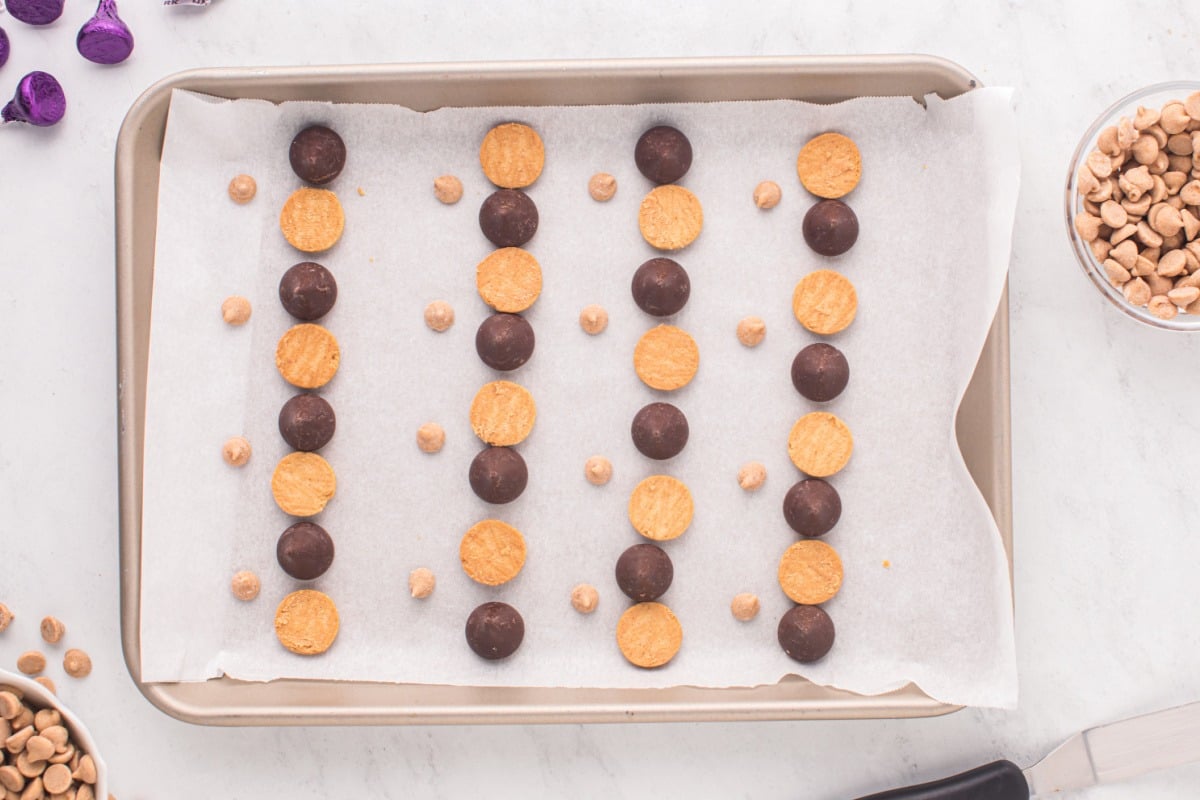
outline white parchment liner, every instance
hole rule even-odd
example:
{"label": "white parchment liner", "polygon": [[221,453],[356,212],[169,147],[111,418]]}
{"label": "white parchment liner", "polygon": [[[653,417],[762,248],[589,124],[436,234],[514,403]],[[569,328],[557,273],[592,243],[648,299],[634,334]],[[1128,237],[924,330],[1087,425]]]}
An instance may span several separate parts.
{"label": "white parchment liner", "polygon": [[[1018,157],[1009,90],[982,88],[951,101],[865,98],[828,107],[787,101],[605,107],[473,108],[417,113],[396,106],[221,101],[176,91],[162,158],[146,431],[141,634],[143,678],[148,681],[296,677],[454,684],[595,687],[742,686],[772,683],[794,671],[822,684],[873,694],[914,681],[939,701],[1010,706],[1017,695],[1010,589],[999,534],[956,449],[954,417],[995,311],[1007,268],[1018,181]],[[274,369],[275,343],[292,322],[276,299],[281,273],[304,256],[288,247],[278,229],[278,211],[299,182],[288,166],[288,144],[297,130],[314,121],[332,125],[348,143],[349,164],[333,185],[347,213],[344,237],[321,261],[339,280],[338,306],[322,321],[342,342],[342,370],[323,392],[338,414],[337,435],[323,453],[338,472],[338,494],[319,519],[337,542],[335,565],[312,585],[332,595],[341,611],[341,635],[327,655],[306,659],[283,650],[272,632],[275,605],[298,585],[274,563],[275,538],[291,522],[272,502],[269,476],[287,448],[277,432],[277,410],[293,392]],[[492,189],[478,168],[478,145],[489,126],[512,118],[534,125],[546,142],[546,168],[530,191],[542,222],[529,248],[543,264],[545,291],[527,315],[538,335],[534,359],[509,377],[528,387],[539,402],[536,429],[520,449],[531,469],[528,490],[510,506],[490,508],[471,493],[466,470],[479,447],[466,413],[477,387],[497,377],[474,354],[474,331],[488,312],[474,290],[474,265],[491,250],[476,224],[479,204]],[[798,416],[817,407],[794,392],[788,372],[794,353],[814,340],[791,316],[791,291],[801,275],[820,267],[836,267],[858,286],[859,318],[832,341],[846,353],[853,373],[846,393],[825,406],[848,422],[857,442],[850,466],[831,480],[842,496],[844,516],[826,539],[844,559],[845,585],[826,607],[838,627],[834,650],[817,664],[802,667],[785,657],[776,641],[776,623],[790,604],[775,581],[779,555],[796,538],[781,517],[782,495],[800,476],[786,455],[786,435]],[[704,202],[705,228],[698,241],[675,256],[691,274],[692,299],[673,322],[694,334],[702,362],[694,383],[667,397],[643,387],[632,370],[633,345],[654,322],[633,304],[628,287],[635,268],[655,253],[637,233],[637,207],[650,186],[633,165],[633,144],[642,130],[664,121],[683,129],[694,143],[695,163],[682,182]],[[628,604],[612,577],[617,555],[640,540],[626,518],[631,487],[656,471],[684,479],[696,498],[696,518],[684,537],[665,545],[675,564],[675,582],[664,598],[684,624],[684,646],[668,667],[646,672],[627,665],[613,641],[617,618]],[[860,241],[842,258],[819,258],[802,241],[799,222],[814,200],[799,185],[794,165],[800,145],[825,129],[851,134],[863,152],[863,181],[847,199],[861,220]],[[458,566],[458,539],[470,524],[493,515],[523,530],[530,554],[521,576],[503,588],[476,586]],[[493,598],[515,604],[527,622],[525,643],[512,659],[489,664],[464,644],[463,624],[473,606]],[[687,450],[667,463],[650,462],[633,448],[628,427],[638,407],[662,398],[681,406],[692,425]],[[458,313],[453,329],[438,335],[423,326],[422,308],[432,299],[447,299]],[[219,304],[230,293],[250,297],[255,315],[242,329],[223,324]],[[606,306],[612,318],[607,332],[591,338],[578,328],[578,311],[590,302]],[[447,447],[431,457],[415,447],[415,429],[431,419],[446,427]],[[262,576],[262,596],[250,604],[232,598],[229,577],[242,568]],[[221,443],[237,433],[252,441],[254,457],[240,470],[221,462]],[[734,336],[737,321],[751,313],[767,320],[766,342],[748,350]],[[418,565],[436,572],[438,588],[426,602],[409,598],[405,578]],[[444,172],[462,177],[466,196],[454,207],[435,200],[431,181]],[[604,453],[616,466],[612,483],[597,489],[583,479],[584,460]],[[258,179],[258,196],[239,207],[225,197],[229,178],[244,171]],[[588,617],[572,611],[568,597],[579,581],[599,587],[600,609]],[[769,476],[763,490],[748,495],[735,482],[739,464],[765,462]],[[763,612],[749,624],[733,619],[728,603],[739,591],[759,594]],[[597,170],[615,174],[620,188],[608,204],[589,199],[586,181]],[[769,212],[755,208],[750,194],[763,178],[783,186],[783,203]]]}

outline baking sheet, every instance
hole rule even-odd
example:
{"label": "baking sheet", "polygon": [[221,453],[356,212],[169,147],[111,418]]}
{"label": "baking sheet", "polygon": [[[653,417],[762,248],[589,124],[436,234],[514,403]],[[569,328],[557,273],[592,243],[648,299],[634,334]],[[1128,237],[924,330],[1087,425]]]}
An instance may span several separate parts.
{"label": "baking sheet", "polygon": [[[1009,592],[1000,540],[953,444],[953,411],[985,336],[1003,281],[1018,178],[1008,93],[986,89],[955,101],[861,100],[829,108],[782,102],[556,109],[451,109],[420,115],[396,107],[214,102],[177,93],[163,153],[147,429],[143,556],[142,678],[149,681],[292,676],[469,684],[587,686],[756,685],[796,670],[817,682],[872,694],[912,681],[944,702],[1006,705],[1016,697]],[[693,299],[675,321],[695,334],[703,357],[697,381],[673,397],[692,421],[693,441],[665,470],[686,480],[698,499],[697,518],[685,536],[669,545],[677,580],[665,598],[685,624],[685,647],[669,667],[644,673],[624,664],[611,638],[624,601],[610,575],[616,556],[638,540],[625,519],[625,500],[636,481],[657,469],[634,450],[626,432],[634,410],[657,397],[635,379],[629,362],[636,338],[651,325],[627,296],[631,271],[653,253],[636,234],[636,208],[648,186],[632,165],[631,144],[643,128],[665,119],[689,132],[698,157],[685,182],[706,204],[706,232],[678,257],[692,275]],[[338,560],[316,586],[335,596],[342,613],[342,636],[328,655],[307,661],[282,651],[270,630],[274,604],[295,585],[273,565],[274,539],[289,522],[270,500],[269,473],[286,449],[274,429],[277,409],[291,392],[273,370],[273,345],[290,323],[273,297],[279,274],[297,259],[278,234],[276,213],[297,182],[286,162],[287,141],[311,120],[332,123],[349,143],[350,163],[335,185],[347,209],[347,234],[323,260],[338,276],[341,299],[326,323],[343,341],[343,368],[326,394],[339,413],[339,432],[325,453],[339,473],[339,495],[320,519],[338,542]],[[531,556],[520,578],[499,590],[476,586],[456,566],[460,531],[491,512],[466,487],[466,467],[477,448],[465,412],[476,387],[493,377],[473,354],[472,335],[487,311],[474,294],[473,266],[489,249],[474,219],[488,188],[474,157],[484,130],[507,117],[534,123],[548,144],[547,170],[531,191],[543,222],[530,248],[544,265],[547,288],[529,316],[540,338],[534,360],[515,376],[539,398],[539,425],[522,450],[531,467],[530,489],[497,515],[525,531]],[[790,317],[790,290],[801,274],[828,262],[859,286],[860,319],[837,340],[852,364],[852,386],[829,407],[849,422],[859,444],[851,466],[834,480],[847,510],[829,540],[846,563],[846,585],[827,607],[838,626],[838,643],[824,662],[799,671],[774,642],[775,622],[789,604],[774,583],[778,556],[793,539],[778,510],[784,491],[798,477],[783,447],[792,421],[811,407],[792,391],[786,370],[796,349],[812,340]],[[797,232],[807,199],[794,176],[795,151],[808,136],[831,127],[851,132],[865,153],[864,181],[850,198],[864,226],[856,249],[832,263],[808,253]],[[528,636],[519,654],[501,664],[480,663],[462,643],[461,624],[472,606],[492,598],[513,602],[526,617]],[[423,327],[419,310],[435,296],[451,301],[460,315],[455,328],[439,337]],[[226,329],[215,309],[234,291],[255,301],[255,317],[245,329]],[[215,455],[231,433],[247,434],[257,449],[248,468],[230,471]],[[244,606],[228,596],[228,576],[249,567],[265,579],[261,600]],[[766,462],[771,476],[764,491],[748,497],[735,485],[736,466],[752,457]],[[227,178],[242,170],[257,176],[261,194],[245,209],[223,201]],[[448,448],[433,458],[417,452],[411,434],[428,418],[448,428]],[[602,337],[585,338],[575,323],[579,307],[594,301],[608,306],[613,322]],[[425,604],[407,598],[405,575],[420,563],[438,572],[440,588]],[[731,335],[738,318],[752,312],[768,320],[768,341],[751,352]],[[428,188],[442,171],[461,175],[468,191],[462,204],[442,208]],[[583,579],[601,588],[601,611],[581,618],[566,603],[570,586]],[[582,462],[595,451],[608,455],[618,468],[613,482],[600,490],[582,481]],[[616,174],[622,186],[613,202],[597,205],[586,196],[586,177],[600,168]],[[784,185],[784,204],[763,214],[749,200],[754,183],[769,176]],[[737,591],[757,591],[765,608],[755,623],[736,623],[727,609]]]}

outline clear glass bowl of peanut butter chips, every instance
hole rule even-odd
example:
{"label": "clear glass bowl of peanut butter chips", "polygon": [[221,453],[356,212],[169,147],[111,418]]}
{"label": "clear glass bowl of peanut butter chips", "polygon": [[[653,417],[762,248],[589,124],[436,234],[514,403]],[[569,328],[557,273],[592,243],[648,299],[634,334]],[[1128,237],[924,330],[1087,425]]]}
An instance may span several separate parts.
{"label": "clear glass bowl of peanut butter chips", "polygon": [[1066,216],[1071,241],[1080,265],[1097,288],[1122,312],[1153,327],[1171,330],[1200,331],[1200,80],[1150,85],[1117,101],[1090,126],[1076,149],[1071,162],[1065,198]]}

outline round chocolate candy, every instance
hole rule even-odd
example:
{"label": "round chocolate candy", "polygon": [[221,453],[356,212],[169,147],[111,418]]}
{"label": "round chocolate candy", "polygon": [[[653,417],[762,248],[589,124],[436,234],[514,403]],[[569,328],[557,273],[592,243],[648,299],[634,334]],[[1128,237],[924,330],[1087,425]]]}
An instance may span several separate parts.
{"label": "round chocolate candy", "polygon": [[82,26],[77,35],[76,48],[84,58],[95,63],[109,65],[120,63],[129,57],[134,48],[134,37],[127,25],[119,18],[116,0],[100,0],[97,10],[91,19]]}
{"label": "round chocolate candy", "polygon": [[687,444],[689,436],[689,425],[686,417],[680,409],[670,403],[662,402],[655,402],[642,407],[635,416],[631,428],[632,439],[639,452],[652,459],[661,460],[669,459],[680,453]]}
{"label": "round chocolate candy", "polygon": [[496,370],[507,371],[515,370],[527,362],[533,354],[535,343],[535,335],[532,327],[522,316],[506,313],[496,313],[484,320],[478,328],[475,340],[476,351],[484,363]]}
{"label": "round chocolate candy", "polygon": [[487,197],[481,206],[479,214],[479,224],[484,235],[498,248],[513,247],[520,247],[529,241],[537,231],[539,219],[538,210],[532,199],[522,191],[517,189],[500,189]]}
{"label": "round chocolate candy", "polygon": [[799,481],[788,490],[783,502],[783,510],[786,521],[793,530],[805,537],[819,537],[831,530],[839,520],[841,512],[841,503],[839,494],[830,484],[820,478],[810,478]]}
{"label": "round chocolate candy", "polygon": [[644,132],[636,143],[634,158],[640,172],[646,177],[657,184],[667,184],[676,182],[688,172],[692,162],[692,150],[690,142],[686,136],[674,127],[666,126],[656,126]]}
{"label": "round chocolate candy", "polygon": [[277,542],[277,560],[283,570],[290,576],[298,580],[313,580],[324,574],[332,563],[334,556],[334,546],[333,541],[327,532],[317,524],[305,521],[294,524],[284,531]]}
{"label": "round chocolate candy", "polygon": [[486,502],[496,504],[505,504],[513,501],[521,495],[527,485],[528,473],[526,463],[518,452],[508,447],[490,447],[477,454],[470,465],[469,474],[469,482],[476,495]]}
{"label": "round chocolate candy", "polygon": [[824,343],[816,343],[803,348],[794,359],[791,368],[791,379],[798,392],[807,399],[816,402],[825,402],[836,398],[846,387],[849,377],[848,363],[843,353],[834,346]]}
{"label": "round chocolate candy", "polygon": [[49,127],[60,121],[65,114],[66,100],[61,84],[49,73],[34,71],[20,79],[14,98],[0,111],[0,119],[4,122],[22,122],[41,127]]}
{"label": "round chocolate candy", "polygon": [[57,20],[63,12],[65,0],[8,0],[6,6],[9,13],[16,19],[29,25],[47,25]]}
{"label": "round chocolate candy", "polygon": [[656,256],[642,264],[635,273],[632,283],[632,292],[634,301],[643,311],[654,316],[668,316],[679,312],[686,304],[690,295],[690,281],[687,273],[682,266],[670,258]]}
{"label": "round chocolate candy", "polygon": [[465,628],[466,641],[472,650],[483,659],[498,660],[511,656],[519,647],[524,637],[524,623],[520,614],[511,606],[505,603],[494,601],[481,604],[469,615]]}
{"label": "round chocolate candy", "polygon": [[0,27],[0,67],[3,67],[6,63],[10,54],[10,42],[7,33]]}
{"label": "round chocolate candy", "polygon": [[316,185],[324,185],[335,179],[344,168],[347,154],[344,142],[336,132],[325,126],[315,125],[304,129],[297,134],[290,145],[289,154],[290,163],[295,174],[303,180]]}
{"label": "round chocolate candy", "polygon": [[331,272],[323,265],[313,262],[300,262],[288,269],[284,274],[279,285],[279,295],[281,303],[287,312],[298,319],[311,322],[320,319],[332,309],[337,299],[337,284]]}
{"label": "round chocolate candy", "polygon": [[859,230],[858,220],[852,209],[845,203],[839,200],[826,199],[820,201],[810,208],[803,219],[802,230],[805,241],[815,252],[827,256],[836,256],[845,253],[855,244]]}
{"label": "round chocolate candy", "polygon": [[316,451],[323,447],[330,441],[336,430],[336,418],[333,409],[327,401],[315,394],[305,393],[294,396],[288,400],[281,409],[278,419],[278,425],[281,436],[295,450],[309,452]]}
{"label": "round chocolate candy", "polygon": [[791,658],[801,663],[811,663],[817,661],[826,655],[833,645],[835,634],[833,622],[826,612],[818,606],[797,605],[784,614],[779,623],[777,631],[778,640],[785,653]]}
{"label": "round chocolate candy", "polygon": [[615,576],[619,587],[628,597],[636,602],[645,602],[654,600],[662,596],[669,588],[673,579],[673,565],[665,551],[653,544],[645,543],[631,546],[622,553],[617,562],[615,569]]}

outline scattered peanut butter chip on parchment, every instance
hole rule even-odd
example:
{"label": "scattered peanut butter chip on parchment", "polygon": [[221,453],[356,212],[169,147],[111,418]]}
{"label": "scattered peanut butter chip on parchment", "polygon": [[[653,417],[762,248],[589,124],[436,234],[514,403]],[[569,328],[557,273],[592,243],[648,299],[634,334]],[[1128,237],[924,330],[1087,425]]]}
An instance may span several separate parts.
{"label": "scattered peanut butter chip on parchment", "polygon": [[803,146],[797,158],[797,171],[800,181],[809,192],[821,198],[834,199],[842,197],[854,189],[860,180],[862,169],[861,156],[855,143],[846,136],[836,133],[824,133],[812,139]]}
{"label": "scattered peanut butter chip on parchment", "polygon": [[242,205],[249,203],[255,196],[257,187],[255,179],[251,176],[247,174],[238,174],[230,182],[228,188],[229,197],[237,204]]}
{"label": "scattered peanut butter chip on parchment", "polygon": [[754,492],[761,488],[767,477],[766,466],[759,461],[748,462],[741,466],[738,472],[738,483],[741,488],[748,492]]}
{"label": "scattered peanut butter chip on parchment", "polygon": [[280,228],[286,240],[295,248],[305,253],[318,253],[330,249],[341,237],[344,227],[344,212],[336,194],[328,190],[304,187],[294,191],[285,203],[280,216]]}
{"label": "scattered peanut butter chip on parchment", "polygon": [[664,541],[676,538],[686,531],[693,517],[694,503],[689,488],[681,481],[669,475],[653,475],[641,481],[632,491],[628,505],[628,513],[631,524],[644,537],[657,541]]}
{"label": "scattered peanut butter chip on parchment", "polygon": [[778,580],[785,594],[794,602],[806,605],[814,605],[826,602],[838,593],[842,583],[843,571],[841,560],[833,548],[820,540],[809,539],[793,543],[783,554],[778,569]]}
{"label": "scattered peanut butter chip on parchment", "polygon": [[747,347],[754,347],[761,343],[765,337],[766,331],[765,321],[756,316],[747,316],[738,322],[736,333],[739,342]]}
{"label": "scattered peanut butter chip on parchment", "polygon": [[510,446],[520,443],[531,433],[536,419],[536,405],[532,396],[526,388],[509,381],[495,381],[484,385],[477,393],[470,407],[470,421],[473,430],[482,441],[495,446]]}
{"label": "scattered peanut butter chip on parchment", "polygon": [[579,320],[580,325],[583,331],[590,335],[597,335],[601,333],[606,329],[609,319],[608,312],[600,305],[592,304],[583,308],[580,313]]}
{"label": "scattered peanut butter chip on parchment", "polygon": [[585,463],[584,472],[586,480],[593,485],[600,486],[607,484],[612,477],[613,471],[613,467],[609,459],[599,455],[595,455],[587,459]]}
{"label": "scattered peanut butter chip on parchment", "polygon": [[316,655],[326,652],[336,639],[339,629],[339,615],[333,600],[326,594],[313,590],[299,590],[286,596],[277,607],[274,624],[277,637],[282,645],[292,652],[302,655]]}
{"label": "scattered peanut butter chip on parchment", "polygon": [[634,364],[637,375],[649,387],[663,391],[673,391],[687,385],[697,372],[699,364],[699,350],[694,340],[688,333],[677,327],[669,325],[660,325],[646,332],[635,347]]}
{"label": "scattered peanut butter chip on parchment", "polygon": [[222,446],[222,458],[228,465],[236,467],[244,466],[250,459],[252,452],[251,444],[244,437],[235,436],[226,440]]}
{"label": "scattered peanut butter chip on parchment", "polygon": [[55,617],[51,616],[46,616],[41,620],[40,627],[40,632],[44,641],[51,644],[56,644],[62,639],[66,629],[64,623]]}
{"label": "scattered peanut butter chip on parchment", "polygon": [[231,581],[231,591],[237,599],[248,602],[254,599],[259,595],[261,588],[261,582],[256,574],[247,570],[243,570],[234,574]]}
{"label": "scattered peanut butter chip on parchment", "polygon": [[454,324],[455,314],[453,307],[447,302],[440,300],[436,300],[429,303],[424,310],[424,322],[432,330],[439,333],[447,330]]}
{"label": "scattered peanut butter chip on parchment", "polygon": [[806,329],[821,335],[830,335],[842,331],[854,321],[857,309],[857,295],[853,284],[841,274],[832,270],[822,269],[808,274],[798,282],[793,295],[793,311],[796,318]]}
{"label": "scattered peanut butter chip on parchment", "polygon": [[682,627],[675,615],[667,606],[656,602],[637,603],[625,611],[619,619],[616,635],[618,646],[627,660],[636,666],[644,668],[655,668],[666,664],[676,655],[682,643],[683,634]]}
{"label": "scattered peanut butter chip on parchment", "polygon": [[418,448],[423,452],[429,454],[437,453],[444,447],[446,435],[442,426],[434,422],[428,422],[421,425],[418,429],[416,436]]}
{"label": "scattered peanut butter chip on parchment", "polygon": [[853,449],[853,437],[847,425],[834,414],[826,412],[812,412],[802,417],[794,424],[788,439],[789,456],[796,467],[808,475],[823,478],[837,473],[849,462]]}
{"label": "scattered peanut butter chip on parchment", "polygon": [[590,584],[582,583],[573,587],[571,594],[571,604],[574,609],[582,614],[590,614],[594,612],[598,606],[599,598],[598,592],[595,587]]}
{"label": "scattered peanut butter chip on parchment", "polygon": [[593,175],[589,180],[588,187],[589,195],[598,202],[606,202],[612,199],[617,190],[617,182],[615,177],[609,173],[599,172]]}
{"label": "scattered peanut butter chip on parchment", "polygon": [[332,467],[325,459],[315,453],[305,452],[294,452],[285,456],[278,462],[272,477],[271,487],[274,498],[281,510],[290,515],[298,517],[309,517],[320,513],[336,492],[336,477]]}
{"label": "scattered peanut butter chip on parchment", "polygon": [[523,188],[535,182],[542,172],[545,158],[544,145],[540,136],[533,128],[523,124],[511,122],[493,127],[485,136],[480,148],[479,158],[484,173],[491,182],[502,188]]}
{"label": "scattered peanut butter chip on parchment", "polygon": [[460,560],[465,573],[478,583],[493,586],[501,585],[515,578],[522,568],[526,557],[526,545],[522,534],[515,528],[499,520],[490,519],[474,524],[464,535],[460,543]]}
{"label": "scattered peanut butter chip on parchment", "polygon": [[731,600],[731,612],[734,617],[741,621],[750,621],[756,617],[760,609],[760,602],[758,597],[752,593],[739,593]]}
{"label": "scattered peanut butter chip on parchment", "polygon": [[453,175],[448,174],[442,175],[435,179],[434,184],[434,193],[437,200],[442,203],[448,205],[457,203],[463,197],[463,186],[461,180]]}
{"label": "scattered peanut butter chip on parchment", "polygon": [[92,668],[92,662],[89,655],[85,651],[75,648],[67,650],[64,654],[63,665],[64,671],[70,676],[76,678],[84,678],[91,674]]}
{"label": "scattered peanut butter chip on parchment", "polygon": [[661,250],[673,251],[689,246],[699,235],[703,226],[703,211],[700,201],[692,192],[681,186],[671,184],[656,187],[645,196],[639,210],[639,228],[644,238],[651,246]]}
{"label": "scattered peanut butter chip on parchment", "polygon": [[252,311],[251,305],[248,299],[242,296],[235,295],[226,298],[222,303],[221,310],[223,321],[232,326],[240,326],[249,321]]}
{"label": "scattered peanut butter chip on parchment", "polygon": [[289,383],[300,388],[313,389],[323,386],[334,378],[340,363],[340,348],[336,337],[324,327],[311,323],[303,323],[294,326],[285,333],[278,343],[276,353],[276,365],[282,377]]}
{"label": "scattered peanut butter chip on parchment", "polygon": [[418,567],[410,572],[408,583],[411,597],[415,599],[424,599],[429,597],[434,591],[436,584],[436,579],[434,573],[429,569],[425,567]]}

